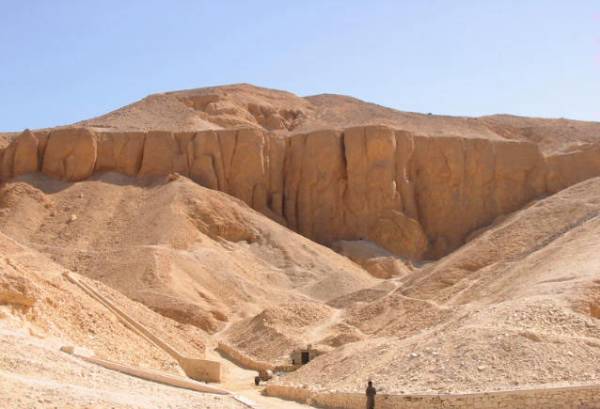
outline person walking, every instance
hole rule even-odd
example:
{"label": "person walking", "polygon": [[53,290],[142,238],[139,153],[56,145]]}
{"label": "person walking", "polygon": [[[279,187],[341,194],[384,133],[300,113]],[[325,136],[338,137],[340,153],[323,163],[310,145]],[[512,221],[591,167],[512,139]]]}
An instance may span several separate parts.
{"label": "person walking", "polygon": [[373,386],[372,381],[368,380],[368,385],[366,389],[366,398],[367,396],[366,405],[366,409],[374,409],[375,407],[375,400],[376,390]]}

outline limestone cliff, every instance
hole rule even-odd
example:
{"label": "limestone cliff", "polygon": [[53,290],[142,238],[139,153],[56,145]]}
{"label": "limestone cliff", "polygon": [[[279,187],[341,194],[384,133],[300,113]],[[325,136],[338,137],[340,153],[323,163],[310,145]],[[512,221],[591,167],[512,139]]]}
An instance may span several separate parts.
{"label": "limestone cliff", "polygon": [[530,142],[441,136],[423,136],[382,126],[362,126],[339,130],[322,130],[284,137],[261,129],[211,130],[181,132],[155,131],[108,132],[81,127],[62,128],[49,131],[24,132],[0,152],[0,177],[4,180],[26,173],[40,171],[52,177],[73,181],[86,179],[95,172],[116,171],[132,176],[166,175],[177,171],[204,186],[231,194],[261,212],[312,239],[325,244],[340,240],[369,239],[396,254],[415,260],[442,256],[463,244],[469,233],[490,223],[498,216],[517,210],[531,200],[600,174],[600,147],[588,147],[584,150],[545,157],[537,145]]}

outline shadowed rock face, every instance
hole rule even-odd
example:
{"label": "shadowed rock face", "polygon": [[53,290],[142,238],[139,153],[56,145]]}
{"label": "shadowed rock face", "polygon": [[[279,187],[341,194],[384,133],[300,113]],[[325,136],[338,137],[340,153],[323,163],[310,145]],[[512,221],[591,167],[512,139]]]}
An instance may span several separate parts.
{"label": "shadowed rock face", "polygon": [[50,176],[71,181],[82,180],[99,171],[116,171],[132,176],[155,176],[177,172],[209,188],[221,190],[242,200],[250,206],[311,239],[326,244],[339,240],[368,239],[394,253],[414,260],[445,255],[462,244],[469,233],[492,222],[496,217],[516,210],[531,200],[596,175],[600,174],[600,161],[594,150],[544,157],[536,145],[528,142],[471,138],[422,136],[381,126],[366,126],[339,130],[324,130],[282,137],[260,129],[210,130],[195,132],[142,131],[122,132],[106,132],[74,127],[41,132],[26,131],[0,152],[1,178],[5,180],[21,174],[40,171]]}

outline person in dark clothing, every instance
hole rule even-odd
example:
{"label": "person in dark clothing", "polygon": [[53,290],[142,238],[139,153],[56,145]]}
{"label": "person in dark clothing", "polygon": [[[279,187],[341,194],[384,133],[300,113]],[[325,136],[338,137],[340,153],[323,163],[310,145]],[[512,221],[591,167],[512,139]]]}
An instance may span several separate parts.
{"label": "person in dark clothing", "polygon": [[375,407],[375,401],[376,389],[372,386],[372,381],[368,381],[368,385],[366,389],[366,394],[367,398],[366,405],[366,409],[374,409]]}

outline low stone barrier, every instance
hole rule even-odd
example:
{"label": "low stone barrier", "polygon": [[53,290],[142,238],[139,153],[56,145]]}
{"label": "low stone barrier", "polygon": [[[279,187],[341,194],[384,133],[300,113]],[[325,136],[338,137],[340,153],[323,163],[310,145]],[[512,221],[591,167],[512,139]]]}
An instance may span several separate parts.
{"label": "low stone barrier", "polygon": [[204,359],[184,357],[182,355],[177,361],[187,376],[193,379],[208,382],[220,383],[222,378],[221,369],[221,364],[218,362]]}
{"label": "low stone barrier", "polygon": [[[75,356],[85,361],[99,365],[108,369],[113,370],[143,379],[167,385],[193,390],[199,392],[226,395],[230,395],[229,391],[203,384],[193,380],[170,374],[152,370],[132,367],[118,363],[90,356],[85,356],[72,353]],[[65,352],[69,353],[66,348]]]}
{"label": "low stone barrier", "polygon": [[171,346],[153,333],[91,287],[82,281],[76,278],[68,272],[64,273],[65,278],[76,285],[91,297],[103,305],[116,316],[129,328],[136,333],[167,353],[176,360],[187,376],[197,381],[210,382],[221,382],[221,365],[219,362],[198,358],[184,356]]}
{"label": "low stone barrier", "polygon": [[[589,409],[600,408],[600,385],[580,385],[565,387],[554,387],[550,386],[530,389],[458,394],[410,394],[404,395],[378,394],[376,398],[376,409],[438,409],[442,408],[455,409]],[[365,394],[351,393],[316,391],[310,389],[280,385],[267,385],[265,391],[266,395],[308,404],[325,409],[365,409]]]}
{"label": "low stone barrier", "polygon": [[227,344],[220,341],[217,346],[217,350],[224,355],[230,360],[236,364],[246,369],[257,370],[255,371],[264,370],[274,370],[275,366],[269,362],[261,361],[255,359],[249,356]]}
{"label": "low stone barrier", "polygon": [[302,366],[300,365],[296,365],[288,364],[286,365],[275,365],[273,371],[276,372],[292,372],[296,370]]}

